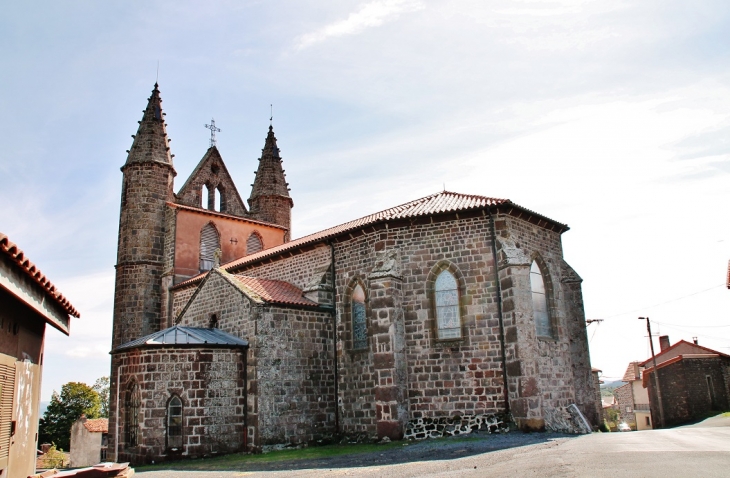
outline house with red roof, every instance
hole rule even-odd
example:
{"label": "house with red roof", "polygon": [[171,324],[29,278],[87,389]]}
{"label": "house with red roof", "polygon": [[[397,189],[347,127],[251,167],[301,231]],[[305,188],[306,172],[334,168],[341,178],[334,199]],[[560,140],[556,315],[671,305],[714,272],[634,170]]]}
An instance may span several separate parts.
{"label": "house with red roof", "polygon": [[151,462],[244,451],[261,451],[268,447],[324,443],[345,438],[352,441],[434,437],[515,426],[525,429],[583,433],[602,423],[600,398],[589,358],[580,276],[564,260],[561,238],[568,226],[507,199],[442,191],[298,238],[291,231],[291,197],[273,127],[269,127],[246,205],[242,199],[214,142],[177,193],[173,192],[175,174],[159,89],[155,84],[122,170],[122,191],[116,272],[108,452],[116,461]]}
{"label": "house with red roof", "polygon": [[[728,410],[730,406],[730,356],[698,344],[696,340],[692,343],[682,340],[670,346],[669,336],[660,336],[660,351],[656,356],[657,366],[653,366],[652,359],[648,359],[638,365],[643,368],[641,377],[643,387],[647,390],[651,406],[651,416],[654,423],[660,423],[659,408],[659,395],[661,395],[665,426],[673,426],[703,418],[711,414]],[[655,373],[658,377],[660,394],[656,390]]]}
{"label": "house with red roof", "polygon": [[108,429],[108,418],[88,419],[84,414],[71,425],[70,445],[70,467],[84,467],[98,464],[107,461]]}
{"label": "house with red roof", "polygon": [[47,326],[69,335],[71,317],[79,318],[80,314],[69,301],[27,256],[23,251],[4,234],[0,233],[0,476],[25,477],[35,472],[44,341]]}

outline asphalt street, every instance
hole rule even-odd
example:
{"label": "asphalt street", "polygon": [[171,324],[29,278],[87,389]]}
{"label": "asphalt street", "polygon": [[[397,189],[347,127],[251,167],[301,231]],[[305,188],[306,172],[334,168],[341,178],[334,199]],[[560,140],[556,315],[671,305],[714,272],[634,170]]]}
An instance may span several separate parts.
{"label": "asphalt street", "polygon": [[[479,477],[492,476],[543,477],[549,476],[572,477],[730,477],[730,417],[715,417],[695,425],[670,429],[620,433],[598,433],[576,437],[537,435],[510,434],[509,448],[475,453],[474,444],[455,441],[452,445],[445,442],[439,442],[453,458],[434,459],[413,453],[418,447],[409,450],[414,460],[380,465],[378,454],[361,455],[350,464],[346,458],[319,461],[315,463],[286,463],[287,468],[275,471],[253,470],[209,471],[189,471],[175,470],[173,465],[168,470],[138,471],[138,475],[143,478],[199,477],[204,478],[223,478],[247,476],[276,477],[314,477],[318,478],[350,476],[397,477]],[[484,441],[494,440],[496,444],[500,438],[485,435]]]}

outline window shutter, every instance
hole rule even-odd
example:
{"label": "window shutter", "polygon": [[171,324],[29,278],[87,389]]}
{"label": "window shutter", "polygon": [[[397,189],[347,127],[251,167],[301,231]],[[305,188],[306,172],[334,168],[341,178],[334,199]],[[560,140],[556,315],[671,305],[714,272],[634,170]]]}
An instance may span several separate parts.
{"label": "window shutter", "polygon": [[263,248],[262,242],[260,238],[257,233],[252,233],[248,238],[247,242],[246,251],[247,255],[253,254],[262,250]]}
{"label": "window shutter", "polygon": [[218,234],[215,228],[212,224],[207,224],[203,229],[201,233],[200,250],[200,270],[205,271],[210,270],[213,266],[215,252],[220,246]]}
{"label": "window shutter", "polygon": [[6,363],[0,363],[0,464],[4,463],[7,464],[11,437],[12,417],[12,413],[15,379],[15,367],[13,362],[11,366]]}

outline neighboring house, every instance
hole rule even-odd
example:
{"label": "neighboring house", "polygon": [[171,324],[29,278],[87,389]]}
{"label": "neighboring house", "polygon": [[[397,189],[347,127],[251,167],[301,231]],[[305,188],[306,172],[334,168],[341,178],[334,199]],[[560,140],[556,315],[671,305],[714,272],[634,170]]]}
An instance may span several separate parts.
{"label": "neighboring house", "polygon": [[[657,369],[665,422],[665,426],[674,426],[704,417],[715,412],[726,411],[730,406],[730,356],[702,346],[682,340],[670,347],[668,336],[661,336],[660,340],[661,352],[656,355]],[[654,376],[655,370],[650,359],[638,365],[643,366],[643,387],[647,387],[648,393],[651,400],[651,414],[655,423],[659,423],[658,395],[656,391]]]}
{"label": "neighboring house", "polygon": [[642,368],[638,362],[633,362],[629,364],[622,380],[627,384],[617,389],[617,397],[619,404],[619,409],[622,420],[629,424],[633,429],[640,430],[652,429],[652,425],[648,393],[642,384],[641,375]]}
{"label": "neighboring house", "polygon": [[106,461],[107,444],[108,434],[108,419],[104,418],[94,419],[88,419],[83,414],[79,419],[74,422],[71,428],[70,447],[70,458],[72,467],[81,467],[94,465]]}
{"label": "neighboring house", "polygon": [[70,317],[79,317],[79,313],[54,285],[5,234],[0,233],[0,477],[27,477],[35,472],[41,384],[41,373],[44,338],[46,325],[50,325],[65,334],[69,335]]}

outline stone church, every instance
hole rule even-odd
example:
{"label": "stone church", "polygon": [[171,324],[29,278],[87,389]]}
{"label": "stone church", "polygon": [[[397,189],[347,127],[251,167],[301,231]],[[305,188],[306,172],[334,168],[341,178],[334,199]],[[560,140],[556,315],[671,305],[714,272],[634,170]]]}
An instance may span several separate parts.
{"label": "stone church", "polygon": [[214,143],[176,194],[173,189],[175,174],[159,89],[156,83],[124,164],[115,288],[108,454],[118,461],[138,463],[247,451],[256,452],[270,446],[316,444],[336,439],[369,440],[416,438],[464,433],[477,428],[499,431],[511,424],[522,429],[570,431],[599,424],[588,350],[580,278],[563,259],[561,236],[569,227],[508,200],[443,191],[293,240],[290,215],[293,206],[273,128],[269,127],[248,201],[244,203]]}

